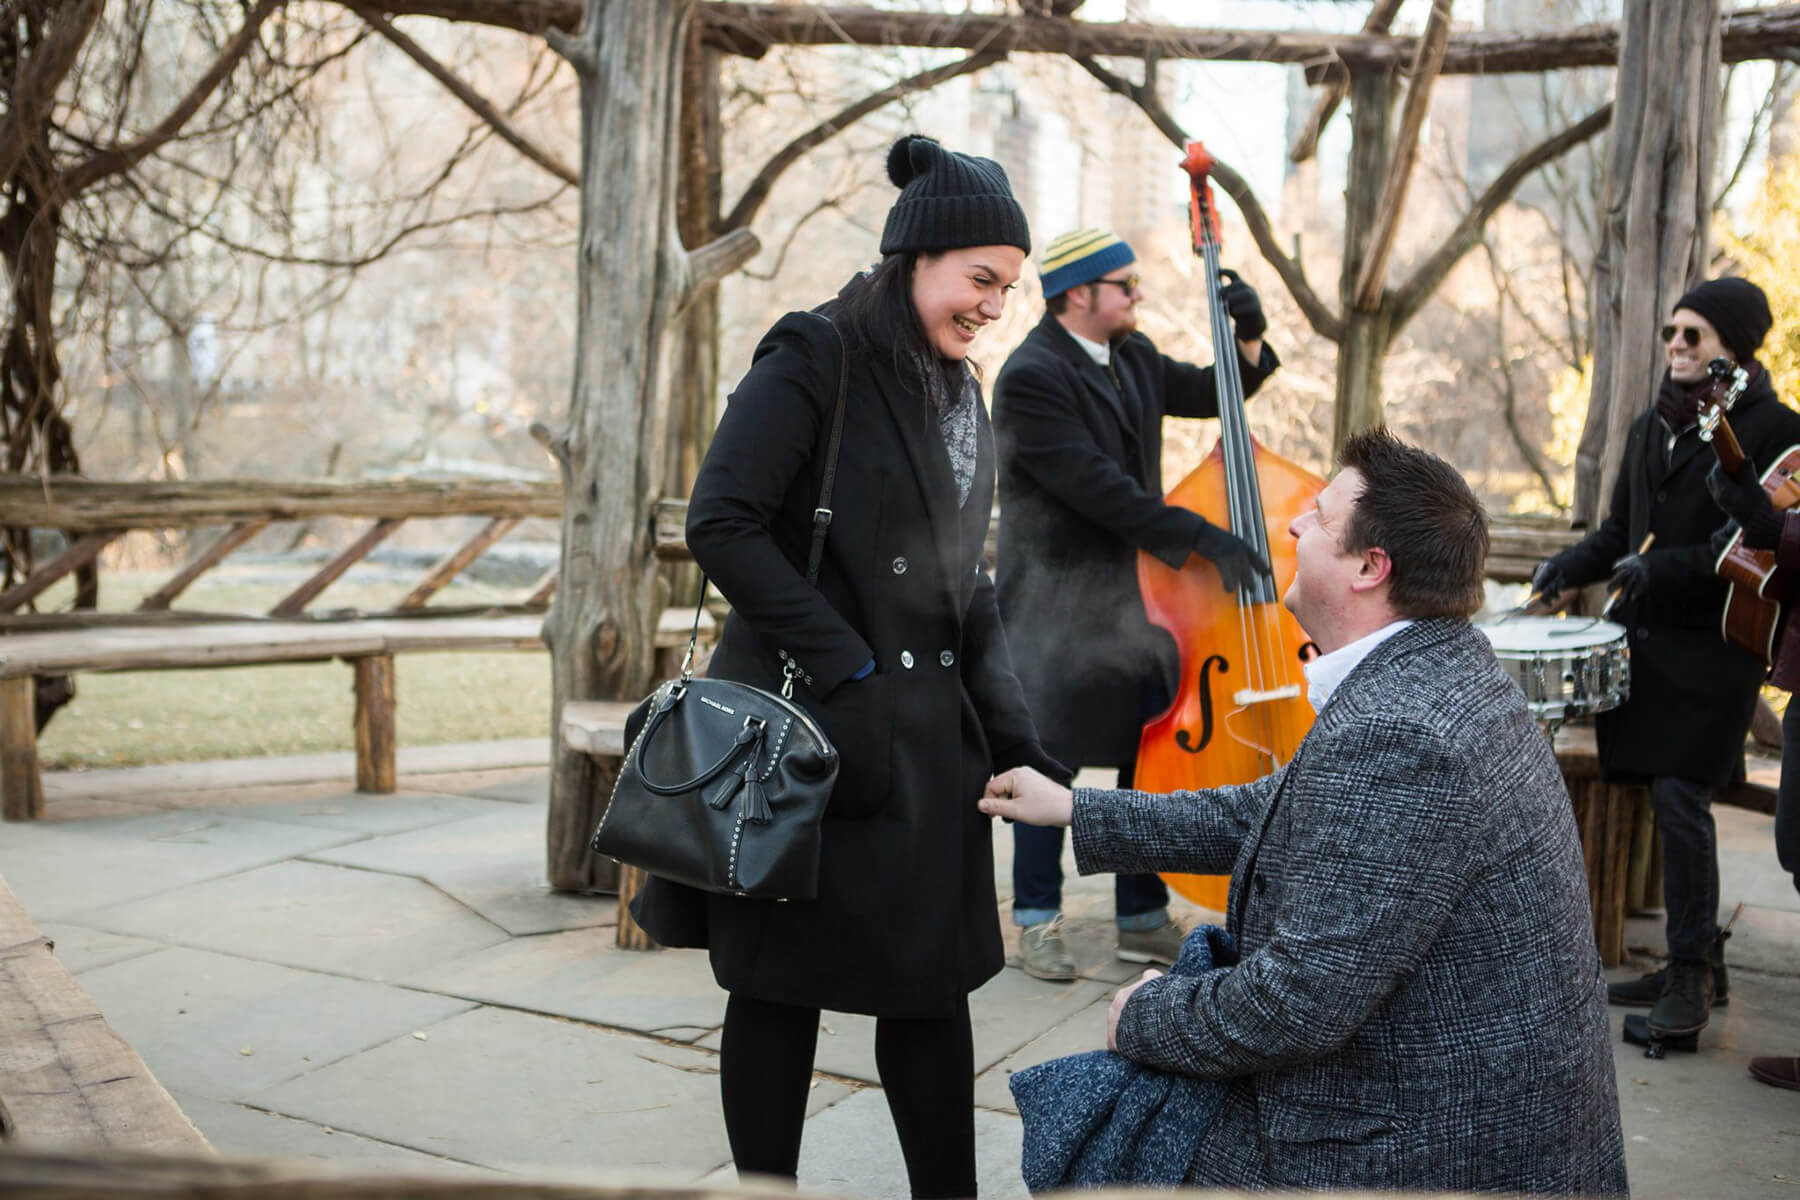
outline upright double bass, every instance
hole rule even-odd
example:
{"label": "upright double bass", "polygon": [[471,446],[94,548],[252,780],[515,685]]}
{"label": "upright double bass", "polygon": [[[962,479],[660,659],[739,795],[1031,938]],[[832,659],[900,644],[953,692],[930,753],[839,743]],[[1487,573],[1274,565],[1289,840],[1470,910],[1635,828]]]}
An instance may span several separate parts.
{"label": "upright double bass", "polygon": [[[1220,426],[1219,441],[1209,455],[1165,497],[1167,503],[1188,508],[1246,541],[1273,566],[1273,578],[1258,576],[1234,594],[1224,592],[1217,569],[1198,556],[1174,571],[1148,553],[1139,553],[1139,583],[1149,620],[1172,634],[1180,653],[1180,682],[1171,707],[1145,724],[1140,741],[1134,786],[1149,791],[1208,788],[1253,781],[1287,762],[1310,727],[1314,714],[1306,697],[1303,664],[1316,651],[1280,599],[1296,570],[1295,545],[1287,530],[1293,519],[1312,505],[1325,480],[1262,446],[1249,432],[1237,349],[1230,319],[1221,298],[1220,236],[1209,177],[1214,161],[1199,142],[1191,142],[1183,164],[1191,179],[1190,215],[1195,253],[1204,260]],[[1228,878],[1168,874],[1167,882],[1188,899],[1216,910],[1225,910]]]}

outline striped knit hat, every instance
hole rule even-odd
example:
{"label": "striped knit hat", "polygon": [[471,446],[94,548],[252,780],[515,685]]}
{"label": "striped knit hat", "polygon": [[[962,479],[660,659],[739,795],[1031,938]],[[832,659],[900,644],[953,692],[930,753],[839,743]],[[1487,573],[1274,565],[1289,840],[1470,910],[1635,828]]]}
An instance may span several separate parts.
{"label": "striped knit hat", "polygon": [[1135,261],[1135,255],[1128,243],[1109,231],[1089,228],[1063,234],[1052,240],[1045,251],[1040,270],[1043,297],[1047,300],[1077,286],[1091,282],[1111,271]]}
{"label": "striped knit hat", "polygon": [[888,176],[902,192],[887,216],[880,247],[883,256],[902,251],[929,252],[988,245],[1012,245],[1029,254],[1029,231],[1025,214],[1012,193],[1004,169],[990,159],[955,152],[922,135],[906,135],[892,145],[887,161]]}

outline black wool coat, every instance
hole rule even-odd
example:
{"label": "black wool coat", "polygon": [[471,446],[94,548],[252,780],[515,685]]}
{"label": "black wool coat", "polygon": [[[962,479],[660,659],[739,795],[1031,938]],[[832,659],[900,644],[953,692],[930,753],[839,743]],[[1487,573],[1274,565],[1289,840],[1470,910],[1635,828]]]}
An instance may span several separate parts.
{"label": "black wool coat", "polygon": [[[1606,517],[1584,540],[1554,558],[1572,586],[1608,580],[1614,564],[1654,532],[1656,541],[1644,556],[1651,575],[1642,600],[1614,609],[1613,618],[1626,626],[1630,651],[1630,693],[1625,705],[1595,718],[1601,770],[1608,778],[1633,782],[1668,776],[1722,787],[1737,774],[1764,669],[1759,658],[1725,644],[1720,626],[1728,587],[1715,573],[1710,537],[1727,519],[1710,498],[1704,482],[1716,456],[1691,427],[1673,440],[1654,408],[1633,421]],[[1779,403],[1766,372],[1760,372],[1728,415],[1741,446],[1762,468],[1800,439],[1800,414]]]}
{"label": "black wool coat", "polygon": [[[959,505],[953,471],[919,380],[884,351],[853,350],[829,533],[816,590],[804,575],[842,356],[838,336],[818,313],[790,313],[765,335],[716,432],[691,496],[686,537],[695,559],[732,605],[708,673],[778,692],[786,659],[805,672],[793,696],[819,722],[840,753],[840,773],[823,822],[818,899],[778,902],[709,895],[653,879],[637,909],[645,929],[664,944],[706,946],[719,984],[730,991],[779,1003],[896,1017],[942,1016],[1003,966],[990,821],[976,806],[990,773],[1027,762],[1049,767],[1013,671],[982,551],[995,487],[991,429],[981,408],[975,477],[967,502]],[[850,678],[873,657],[874,675]]]}
{"label": "black wool coat", "polygon": [[[1178,660],[1172,639],[1145,616],[1137,578],[1137,553],[1144,549],[1178,570],[1186,561],[1205,520],[1187,509],[1164,504],[1161,465],[1163,416],[1216,417],[1213,367],[1196,367],[1161,354],[1146,336],[1135,332],[1112,347],[1112,363],[1125,393],[1049,313],[1010,356],[996,380],[993,418],[998,447],[1000,512],[996,572],[999,602],[1021,683],[1049,753],[1072,766],[1131,766],[1145,717],[1164,706],[1173,693]],[[1280,362],[1265,343],[1259,363],[1238,362],[1246,395],[1253,394]]]}

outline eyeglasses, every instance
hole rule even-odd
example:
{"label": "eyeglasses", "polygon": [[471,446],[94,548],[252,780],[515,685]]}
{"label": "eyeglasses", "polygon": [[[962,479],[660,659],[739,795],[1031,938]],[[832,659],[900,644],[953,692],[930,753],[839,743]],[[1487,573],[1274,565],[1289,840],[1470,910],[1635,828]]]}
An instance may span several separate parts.
{"label": "eyeglasses", "polygon": [[1092,281],[1095,284],[1110,284],[1120,287],[1124,293],[1128,295],[1138,290],[1142,278],[1137,274],[1132,274],[1122,279],[1110,278],[1102,278]]}
{"label": "eyeglasses", "polygon": [[1660,334],[1662,342],[1666,344],[1679,334],[1682,341],[1688,348],[1696,348],[1701,340],[1702,332],[1697,327],[1668,324],[1661,327]]}

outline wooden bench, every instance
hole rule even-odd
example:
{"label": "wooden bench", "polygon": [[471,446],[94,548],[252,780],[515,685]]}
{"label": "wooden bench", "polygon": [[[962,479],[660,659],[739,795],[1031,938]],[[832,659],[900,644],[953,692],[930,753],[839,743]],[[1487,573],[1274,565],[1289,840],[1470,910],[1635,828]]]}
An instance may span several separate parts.
{"label": "wooden bench", "polygon": [[[0,640],[0,802],[5,820],[31,820],[43,816],[44,801],[37,747],[34,675],[157,669],[185,669],[345,660],[354,671],[356,782],[358,791],[388,794],[396,789],[395,655],[452,650],[543,650],[540,616],[517,616],[398,618],[319,622],[245,621],[166,626],[131,626],[10,635]],[[663,663],[678,663],[691,629],[692,610],[669,609],[662,614],[655,639]],[[702,637],[708,636],[713,623],[708,615],[702,622]],[[623,715],[616,721],[622,736]]]}
{"label": "wooden bench", "polygon": [[0,879],[0,1139],[19,1146],[148,1151],[190,1154],[210,1154],[209,1145],[134,1051],[107,1023],[92,999],[53,954],[53,947]]}

